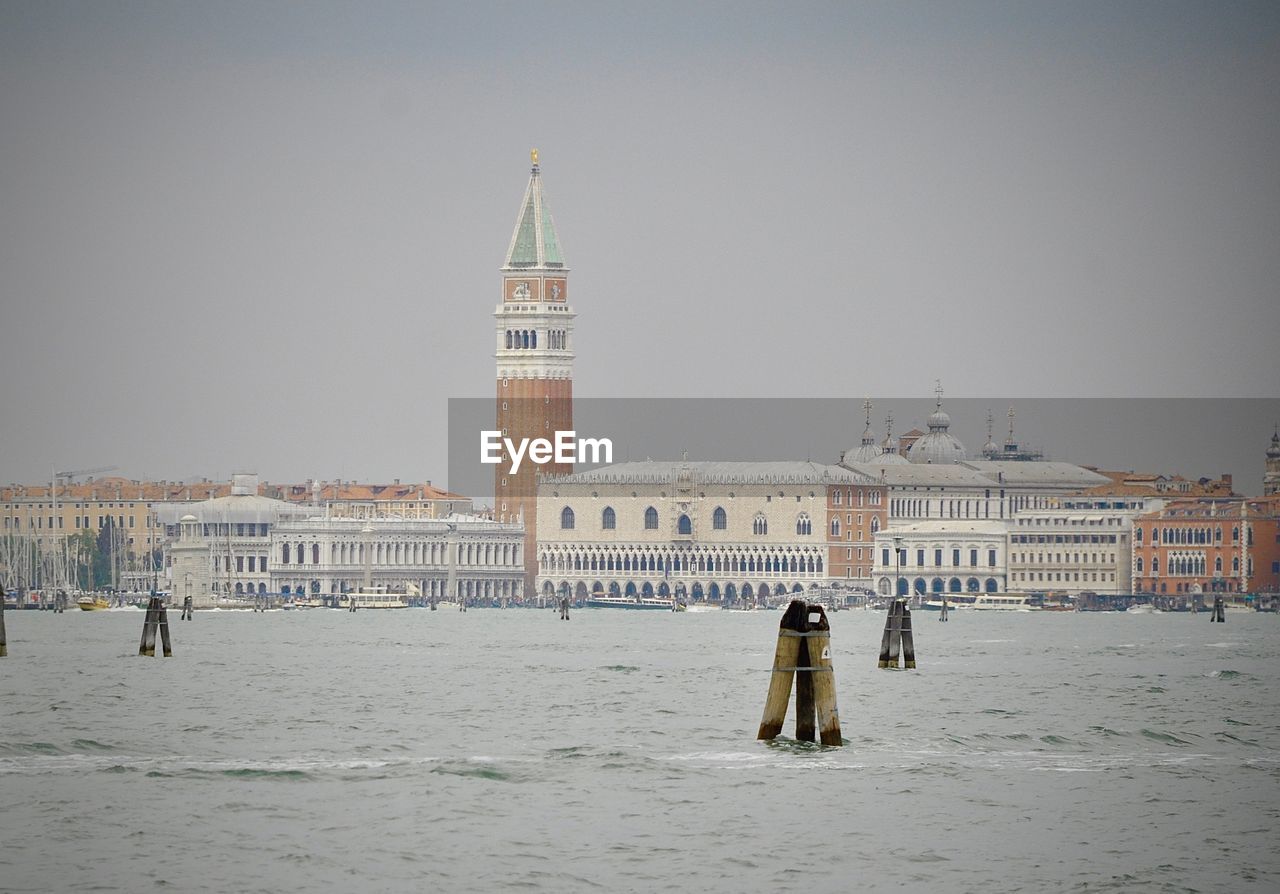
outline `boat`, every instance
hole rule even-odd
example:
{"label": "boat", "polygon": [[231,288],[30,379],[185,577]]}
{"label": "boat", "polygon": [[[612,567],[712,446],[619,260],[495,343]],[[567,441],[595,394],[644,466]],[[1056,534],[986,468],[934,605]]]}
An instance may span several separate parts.
{"label": "boat", "polygon": [[689,604],[685,610],[692,613],[719,612],[723,610],[723,606],[718,603],[699,602]]}
{"label": "boat", "polygon": [[586,607],[615,608],[634,610],[660,610],[673,611],[677,609],[673,599],[669,597],[628,597],[620,595],[606,595],[602,593],[598,593],[588,598]]}
{"label": "boat", "polygon": [[1155,610],[1153,606],[1149,604],[1136,603],[1129,606],[1126,611],[1127,614],[1152,614]]}
{"label": "boat", "polygon": [[922,610],[931,611],[941,611],[944,606],[949,610],[953,610],[957,608],[959,604],[949,599],[944,601],[939,599],[937,600],[931,599],[923,602],[920,607]]}
{"label": "boat", "polygon": [[408,608],[407,593],[390,592],[386,587],[372,587],[368,589],[362,588],[347,594],[338,601],[346,604],[342,607],[361,609],[385,609]]}
{"label": "boat", "polygon": [[110,609],[111,605],[110,601],[104,596],[100,594],[87,594],[78,598],[76,601],[77,606],[84,611],[101,611]]}
{"label": "boat", "polygon": [[971,606],[976,610],[1032,611],[1028,595],[1023,594],[1013,594],[983,593],[976,596]]}

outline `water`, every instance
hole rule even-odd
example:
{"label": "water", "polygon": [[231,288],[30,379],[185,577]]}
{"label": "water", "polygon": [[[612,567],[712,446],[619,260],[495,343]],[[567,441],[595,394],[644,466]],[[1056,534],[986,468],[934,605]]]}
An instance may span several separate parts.
{"label": "water", "polygon": [[953,612],[949,624],[917,612],[919,672],[876,669],[882,612],[832,614],[834,663],[846,748],[755,742],[780,614],[578,611],[566,624],[553,611],[199,613],[193,622],[174,622],[175,658],[138,658],[141,612],[8,614],[10,654],[0,665],[0,891],[583,891],[926,890],[949,891],[1280,891],[1280,863],[1273,846],[1280,810],[1279,617],[1232,614],[1226,624],[1209,624],[1207,616]]}

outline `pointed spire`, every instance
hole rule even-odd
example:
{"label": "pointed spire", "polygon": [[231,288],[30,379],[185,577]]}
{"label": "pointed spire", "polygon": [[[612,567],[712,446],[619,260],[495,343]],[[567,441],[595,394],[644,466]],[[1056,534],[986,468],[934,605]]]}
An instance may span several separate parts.
{"label": "pointed spire", "polygon": [[530,178],[506,258],[504,269],[548,268],[562,271],[565,267],[564,258],[552,216],[549,207],[545,204],[537,148],[531,151],[532,166]]}
{"label": "pointed spire", "polygon": [[868,396],[864,401],[863,406],[865,413],[865,427],[861,443],[864,445],[874,445],[874,435],[872,431],[870,423],[871,411],[873,406]]}

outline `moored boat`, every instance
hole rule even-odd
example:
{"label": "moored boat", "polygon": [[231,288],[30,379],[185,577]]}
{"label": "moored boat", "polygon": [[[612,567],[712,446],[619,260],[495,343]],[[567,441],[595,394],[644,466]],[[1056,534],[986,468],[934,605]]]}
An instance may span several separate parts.
{"label": "moored boat", "polygon": [[99,594],[87,594],[78,598],[76,601],[77,606],[84,611],[102,611],[111,608],[111,603],[106,597]]}
{"label": "moored boat", "polygon": [[983,593],[976,596],[972,605],[975,610],[1031,611],[1033,608],[1030,603],[1029,597],[1025,594],[1007,593]]}
{"label": "moored boat", "polygon": [[637,610],[661,610],[672,611],[676,610],[674,600],[670,598],[654,597],[628,597],[620,595],[612,595],[599,594],[589,597],[586,603],[586,607],[615,608]]}

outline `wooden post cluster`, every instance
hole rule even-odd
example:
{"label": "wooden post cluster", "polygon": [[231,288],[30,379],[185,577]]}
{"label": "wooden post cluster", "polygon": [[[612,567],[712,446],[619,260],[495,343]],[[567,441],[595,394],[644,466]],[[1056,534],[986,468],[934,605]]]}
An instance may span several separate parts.
{"label": "wooden post cluster", "polygon": [[180,616],[180,620],[191,620],[193,616],[193,599],[189,594],[184,598],[183,607]]}
{"label": "wooden post cluster", "polygon": [[1225,606],[1223,597],[1216,594],[1210,618],[1211,622],[1218,622],[1225,623]]}
{"label": "wooden post cluster", "polygon": [[560,600],[560,618],[563,620],[569,620],[569,600],[567,596],[562,596]]}
{"label": "wooden post cluster", "polygon": [[940,622],[947,622],[949,610],[945,593],[943,596],[939,617]]}
{"label": "wooden post cluster", "polygon": [[902,665],[903,669],[915,669],[916,665],[910,612],[905,599],[893,599],[890,605],[883,634],[879,663],[879,668],[897,668],[899,664],[899,651],[901,651]]}
{"label": "wooden post cluster", "polygon": [[7,657],[7,640],[5,628],[5,593],[2,585],[0,585],[0,657]]}
{"label": "wooden post cluster", "polygon": [[139,652],[140,656],[154,657],[157,629],[161,635],[163,657],[172,657],[172,650],[166,608],[162,598],[158,596],[153,596],[149,600]]}
{"label": "wooden post cluster", "polygon": [[781,732],[789,705],[793,679],[796,685],[796,740],[812,742],[819,736],[822,745],[843,745],[837,707],[834,674],[831,661],[829,624],[823,606],[794,599],[785,611],[781,621],[765,708],[757,739],[772,740]]}

